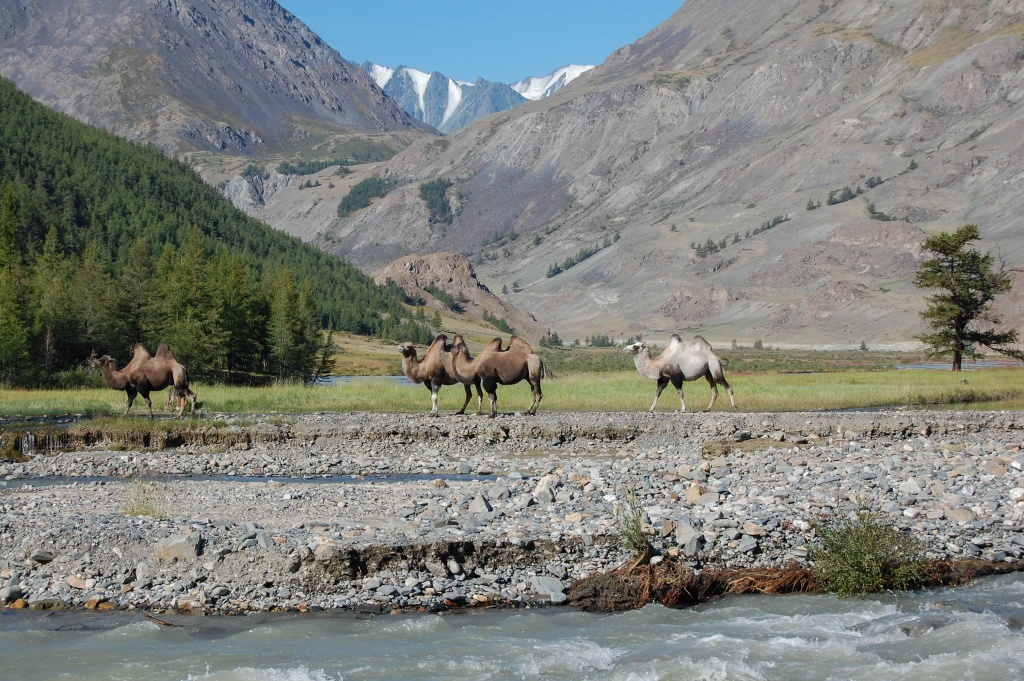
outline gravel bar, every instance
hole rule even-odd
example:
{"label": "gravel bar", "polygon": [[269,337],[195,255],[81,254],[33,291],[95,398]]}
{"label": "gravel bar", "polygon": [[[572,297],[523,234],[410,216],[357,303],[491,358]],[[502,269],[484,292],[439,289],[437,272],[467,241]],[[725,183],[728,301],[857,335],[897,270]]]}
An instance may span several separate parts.
{"label": "gravel bar", "polygon": [[1024,559],[1024,413],[882,410],[851,412],[743,413],[577,413],[503,414],[494,419],[472,416],[401,414],[212,415],[149,438],[147,448],[127,446],[112,435],[39,438],[58,443],[57,451],[32,451],[30,461],[0,461],[0,600],[12,608],[84,608],[236,614],[258,611],[342,609],[369,613],[474,606],[524,607],[563,603],[574,580],[617,566],[630,557],[620,542],[618,513],[639,506],[656,553],[652,560],[684,560],[692,566],[769,567],[804,561],[818,521],[867,509],[883,513],[923,542],[931,556],[1015,563]]}

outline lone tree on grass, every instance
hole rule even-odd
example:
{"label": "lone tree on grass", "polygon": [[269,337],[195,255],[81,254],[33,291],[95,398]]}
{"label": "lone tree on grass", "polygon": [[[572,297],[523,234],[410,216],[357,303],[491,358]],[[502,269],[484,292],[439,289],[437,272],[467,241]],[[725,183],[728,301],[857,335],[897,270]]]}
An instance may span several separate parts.
{"label": "lone tree on grass", "polygon": [[[975,347],[982,345],[1002,354],[1024,359],[1024,352],[1008,347],[1018,342],[1017,331],[999,332],[994,327],[1002,321],[988,307],[997,295],[1011,289],[1010,275],[1001,266],[998,271],[993,270],[993,256],[965,246],[980,238],[978,227],[969,223],[951,234],[943,233],[926,239],[922,248],[935,256],[923,262],[914,280],[915,285],[922,289],[937,289],[938,293],[926,297],[927,308],[920,314],[932,331],[916,337],[928,346],[928,354],[935,356],[952,355],[952,371],[961,371],[963,356],[974,358],[980,356]],[[976,327],[974,322],[982,322],[986,328]]]}

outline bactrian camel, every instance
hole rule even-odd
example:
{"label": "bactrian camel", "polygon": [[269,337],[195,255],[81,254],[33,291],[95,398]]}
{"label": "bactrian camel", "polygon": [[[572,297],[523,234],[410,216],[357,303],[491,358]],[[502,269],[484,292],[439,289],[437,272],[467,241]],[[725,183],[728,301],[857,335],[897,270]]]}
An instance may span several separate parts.
{"label": "bactrian camel", "polygon": [[484,348],[476,358],[470,358],[467,348],[464,343],[453,347],[452,356],[455,375],[460,381],[479,380],[489,397],[490,405],[490,417],[496,417],[496,385],[512,385],[524,380],[528,381],[532,391],[532,402],[526,414],[534,415],[542,398],[541,379],[544,373],[544,366],[539,356],[533,352],[531,345],[514,335],[510,339],[508,348],[502,349],[501,338],[495,338]]}
{"label": "bactrian camel", "polygon": [[710,411],[718,396],[717,384],[723,385],[728,393],[734,411],[736,407],[733,390],[724,377],[723,366],[725,362],[714,353],[711,345],[702,337],[698,335],[689,343],[682,341],[678,334],[673,334],[668,344],[658,358],[653,359],[646,344],[639,341],[625,348],[626,352],[632,354],[637,371],[643,376],[657,381],[656,395],[649,411],[654,413],[659,397],[670,381],[679,394],[682,412],[686,411],[682,385],[684,381],[692,381],[704,377],[710,385],[712,393],[711,400],[706,411]]}
{"label": "bactrian camel", "polygon": [[454,385],[461,382],[465,389],[465,402],[457,414],[464,414],[472,394],[470,386],[475,385],[478,399],[477,415],[482,409],[482,394],[479,379],[462,381],[454,373],[452,362],[452,348],[464,344],[461,335],[455,336],[451,345],[446,334],[438,334],[422,357],[417,357],[417,350],[412,342],[404,342],[397,347],[402,357],[403,374],[415,383],[424,383],[431,393],[431,416],[438,416],[438,394],[442,385]]}
{"label": "bactrian camel", "polygon": [[196,412],[196,395],[189,387],[189,377],[186,368],[177,362],[169,347],[162,343],[158,348],[156,357],[151,356],[142,344],[135,345],[133,359],[124,368],[119,370],[114,359],[107,355],[97,358],[94,353],[87,361],[88,366],[99,369],[106,385],[112,389],[125,391],[127,395],[127,404],[124,415],[128,414],[137,395],[142,395],[147,404],[151,418],[154,417],[150,393],[162,390],[171,386],[175,392],[178,405],[176,416],[181,419],[187,399],[190,403],[192,412]]}

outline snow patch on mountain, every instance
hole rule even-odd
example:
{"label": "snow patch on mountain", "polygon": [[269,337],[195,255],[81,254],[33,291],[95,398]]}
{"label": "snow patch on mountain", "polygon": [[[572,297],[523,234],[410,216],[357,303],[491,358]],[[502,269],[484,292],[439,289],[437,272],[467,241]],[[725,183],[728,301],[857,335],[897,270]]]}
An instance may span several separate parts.
{"label": "snow patch on mountain", "polygon": [[462,100],[463,94],[462,87],[455,81],[450,78],[448,80],[448,99],[443,118],[442,124],[452,117]]}
{"label": "snow patch on mountain", "polygon": [[369,74],[382,90],[393,75],[395,70],[387,67],[375,64],[371,64],[369,70]]}
{"label": "snow patch on mountain", "polygon": [[555,70],[549,75],[538,77],[529,77],[511,84],[512,89],[518,92],[528,99],[537,100],[547,97],[574,80],[582,74],[595,67],[592,65],[568,65]]}

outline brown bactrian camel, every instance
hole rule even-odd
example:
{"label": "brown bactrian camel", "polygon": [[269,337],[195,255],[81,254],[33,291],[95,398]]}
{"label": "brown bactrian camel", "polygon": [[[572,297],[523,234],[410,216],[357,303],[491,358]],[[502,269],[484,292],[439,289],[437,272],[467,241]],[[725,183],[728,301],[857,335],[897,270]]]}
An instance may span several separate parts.
{"label": "brown bactrian camel", "polygon": [[431,393],[431,416],[438,416],[438,394],[442,385],[452,385],[463,383],[465,390],[465,402],[457,414],[464,414],[472,394],[470,386],[475,385],[478,399],[477,415],[482,409],[482,394],[479,380],[460,381],[455,375],[452,364],[452,350],[454,346],[465,345],[460,335],[455,336],[451,345],[446,334],[439,334],[430,345],[423,357],[418,357],[415,345],[410,342],[404,342],[397,347],[402,357],[403,374],[415,383],[424,383]]}
{"label": "brown bactrian camel", "polygon": [[[144,365],[147,380],[169,374],[170,378],[170,388],[165,406],[166,411],[174,400],[177,405],[177,418],[181,417],[187,400],[190,405],[191,412],[195,414],[197,395],[189,387],[190,379],[187,369],[177,361],[169,346],[165,343],[160,343],[155,356]],[[158,391],[163,387],[153,387],[152,389]]]}
{"label": "brown bactrian camel", "polygon": [[474,379],[479,380],[490,398],[490,418],[496,417],[496,385],[512,385],[524,380],[528,381],[532,391],[532,402],[526,414],[534,415],[542,398],[541,381],[545,369],[540,357],[533,352],[531,346],[525,341],[514,335],[510,339],[508,348],[502,349],[501,338],[496,338],[489,342],[476,358],[471,358],[465,344],[456,345],[452,350],[453,367],[457,378],[461,381]]}
{"label": "brown bactrian camel", "polygon": [[187,369],[177,362],[169,348],[164,343],[159,346],[156,357],[152,357],[142,344],[136,344],[133,358],[125,368],[118,370],[115,360],[108,355],[97,358],[94,352],[87,362],[88,366],[99,369],[106,385],[112,389],[125,391],[128,398],[124,415],[128,414],[137,395],[142,395],[148,406],[151,418],[153,418],[152,402],[149,396],[151,392],[173,386],[177,395],[178,404],[177,417],[181,418],[187,398],[191,403],[192,413],[196,411],[195,403],[197,395],[189,389],[189,379]]}
{"label": "brown bactrian camel", "polygon": [[711,387],[712,397],[706,411],[710,411],[718,396],[717,384],[722,384],[727,390],[734,411],[736,407],[733,390],[724,377],[723,366],[726,362],[714,353],[711,345],[701,336],[695,336],[692,342],[685,343],[678,334],[673,334],[668,344],[657,359],[652,359],[649,348],[641,340],[625,348],[626,352],[632,354],[637,371],[643,376],[657,381],[656,395],[649,411],[654,412],[660,395],[669,382],[677,389],[681,404],[681,411],[686,411],[682,385],[684,381],[692,381],[705,376]]}

